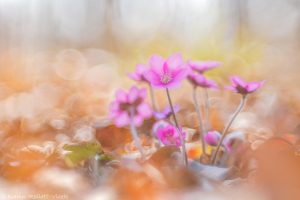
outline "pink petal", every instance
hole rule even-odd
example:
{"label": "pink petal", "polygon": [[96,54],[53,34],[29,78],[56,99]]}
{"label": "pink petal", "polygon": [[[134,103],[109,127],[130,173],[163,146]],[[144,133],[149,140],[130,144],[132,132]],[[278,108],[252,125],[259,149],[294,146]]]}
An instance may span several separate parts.
{"label": "pink petal", "polygon": [[193,76],[195,80],[199,83],[202,83],[206,81],[206,77],[205,79],[204,75],[200,74],[195,75]]}
{"label": "pink petal", "polygon": [[209,88],[214,89],[218,89],[217,83],[216,82],[211,80],[207,80],[206,83],[208,87]]}
{"label": "pink petal", "polygon": [[109,119],[113,120],[120,115],[121,112],[118,110],[114,111],[110,111],[109,114]]}
{"label": "pink petal", "polygon": [[156,112],[154,114],[155,118],[160,120],[166,118],[166,115],[164,113]]}
{"label": "pink petal", "polygon": [[163,120],[158,120],[160,121],[156,121],[153,125],[152,128],[152,132],[154,135],[154,136],[158,137],[157,134],[159,129],[163,128],[169,125],[169,123]]}
{"label": "pink petal", "polygon": [[144,120],[145,119],[141,116],[137,115],[135,117],[134,115],[133,122],[136,127],[137,127],[141,126]]}
{"label": "pink petal", "polygon": [[160,88],[170,88],[168,89],[174,88],[178,88],[180,86],[181,82],[180,81],[176,81],[172,80],[171,81],[165,84],[162,84],[155,87]]}
{"label": "pink petal", "polygon": [[148,71],[144,73],[145,78],[149,81],[152,86],[156,88],[164,88],[164,84],[161,82],[161,78],[160,75],[159,75],[155,72],[151,70],[148,70]]}
{"label": "pink petal", "polygon": [[205,136],[204,138],[206,143],[210,145],[214,146],[218,144],[220,137],[221,139],[221,134],[217,131],[209,131]]}
{"label": "pink petal", "polygon": [[231,76],[230,79],[233,85],[233,86],[237,86],[238,85],[242,87],[246,87],[246,85],[247,83],[239,77],[237,76]]}
{"label": "pink petal", "polygon": [[115,119],[115,125],[118,127],[122,127],[126,126],[130,124],[130,118],[127,112],[122,112],[122,113],[118,115]]}
{"label": "pink petal", "polygon": [[180,53],[176,53],[172,55],[166,60],[168,61],[166,61],[168,66],[173,69],[174,69],[182,65],[183,63],[182,55]]}
{"label": "pink petal", "polygon": [[147,66],[142,64],[138,64],[136,67],[136,73],[141,74],[142,74],[147,70]]}
{"label": "pink petal", "polygon": [[117,89],[116,96],[116,101],[121,102],[127,102],[127,93],[123,90],[119,89],[118,91]]}
{"label": "pink petal", "polygon": [[262,87],[263,83],[264,82],[252,82],[248,84],[247,87],[247,91],[249,92],[253,92],[261,87]]}
{"label": "pink petal", "polygon": [[120,114],[121,111],[119,109],[119,103],[115,101],[111,103],[109,107],[109,118],[112,119],[113,119]]}
{"label": "pink petal", "polygon": [[133,88],[132,86],[128,94],[128,102],[131,103],[135,102],[139,96],[139,89],[137,87],[133,86]]}
{"label": "pink petal", "polygon": [[201,66],[201,62],[197,61],[193,61],[189,60],[187,63],[189,66],[191,68],[195,70],[196,70],[201,67],[200,64]]}
{"label": "pink petal", "polygon": [[114,101],[110,104],[109,108],[111,111],[115,111],[119,110],[119,103],[115,101]]}
{"label": "pink petal", "polygon": [[224,89],[234,91],[236,91],[236,88],[232,86],[225,86]]}
{"label": "pink petal", "polygon": [[208,69],[212,69],[217,67],[221,65],[223,63],[216,61],[206,61],[202,62],[202,65],[206,67]]}
{"label": "pink petal", "polygon": [[166,63],[164,63],[163,68],[163,74],[169,74],[169,70],[170,72],[168,64]]}
{"label": "pink petal", "polygon": [[144,103],[140,104],[137,108],[138,114],[145,118],[149,118],[152,114],[152,111],[150,107],[147,103]]}
{"label": "pink petal", "polygon": [[176,82],[180,82],[184,79],[186,78],[189,73],[189,70],[186,68],[181,68],[174,70],[172,73],[172,81]]}
{"label": "pink petal", "polygon": [[142,80],[140,75],[139,75],[136,73],[131,73],[127,75],[129,76],[128,77],[135,81],[141,81]]}
{"label": "pink petal", "polygon": [[165,59],[162,57],[157,55],[153,55],[150,59],[149,64],[150,64],[150,68],[157,73],[160,74],[162,73],[162,68],[165,62]]}

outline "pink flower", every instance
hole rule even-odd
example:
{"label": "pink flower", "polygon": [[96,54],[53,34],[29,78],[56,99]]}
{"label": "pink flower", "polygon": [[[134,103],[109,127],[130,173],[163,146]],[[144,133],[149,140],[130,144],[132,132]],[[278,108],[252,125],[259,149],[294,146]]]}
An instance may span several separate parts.
{"label": "pink flower", "polygon": [[175,146],[180,147],[182,144],[180,139],[180,135],[178,134],[183,134],[183,137],[185,137],[185,133],[184,132],[180,133],[177,131],[176,127],[170,124],[168,125],[158,129],[156,134],[158,139],[165,145],[177,145]]}
{"label": "pink flower", "polygon": [[167,126],[171,124],[170,123],[164,120],[159,120],[155,122],[152,127],[152,132],[153,136],[155,136],[156,138],[158,130]]}
{"label": "pink flower", "polygon": [[128,125],[132,122],[133,122],[135,126],[139,126],[143,124],[144,119],[151,117],[152,113],[152,111],[149,105],[144,101],[146,97],[146,93],[147,94],[145,89],[138,89],[138,88],[134,86],[127,92],[123,90],[118,90],[116,93],[116,99],[111,103],[110,108],[110,119],[112,119],[117,127],[123,127]]}
{"label": "pink flower", "polygon": [[[165,119],[171,116],[172,115],[172,111],[170,106],[168,106],[161,112],[155,112],[154,115],[156,119]],[[175,105],[174,108],[174,112],[177,113],[180,109],[179,105]]]}
{"label": "pink flower", "polygon": [[202,74],[207,71],[215,68],[220,66],[223,63],[216,61],[188,61],[188,66],[189,64],[190,68]]}
{"label": "pink flower", "polygon": [[209,131],[204,137],[205,142],[210,145],[213,146],[217,146],[218,143],[221,137],[221,134],[217,131]]}
{"label": "pink flower", "polygon": [[140,82],[148,82],[144,76],[144,72],[147,71],[147,67],[145,65],[139,64],[136,67],[136,68],[135,72],[128,74],[129,78],[130,78],[135,81]]}
{"label": "pink flower", "polygon": [[189,69],[183,61],[182,56],[179,54],[174,54],[169,57],[169,58],[165,60],[165,59],[157,55],[153,55],[150,59],[149,64],[150,65],[150,69],[145,72],[144,75],[146,79],[150,82],[153,87],[158,88],[173,88],[179,86],[182,80],[185,79],[188,74]]}
{"label": "pink flower", "polygon": [[191,72],[188,76],[188,80],[195,86],[199,86],[205,88],[217,89],[218,87],[216,83],[217,82],[215,82],[211,80],[206,79],[204,75],[200,74],[198,74]]}
{"label": "pink flower", "polygon": [[244,95],[251,93],[257,90],[258,89],[263,86],[264,82],[265,81],[257,82],[245,82],[244,80],[237,76],[231,76],[230,79],[232,83],[232,86],[228,86],[224,88],[226,89],[236,91],[236,92],[241,94]]}

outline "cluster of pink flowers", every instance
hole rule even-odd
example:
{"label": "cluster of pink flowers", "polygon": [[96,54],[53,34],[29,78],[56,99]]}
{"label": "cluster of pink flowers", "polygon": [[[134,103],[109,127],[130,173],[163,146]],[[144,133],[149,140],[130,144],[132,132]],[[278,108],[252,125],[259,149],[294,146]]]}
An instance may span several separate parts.
{"label": "cluster of pink flowers", "polygon": [[186,134],[182,130],[178,131],[175,126],[172,125],[167,123],[163,126],[158,128],[156,131],[156,137],[165,145],[174,145],[178,147],[180,147],[182,144],[182,140],[181,142],[180,136],[179,134],[183,133],[184,139]]}
{"label": "cluster of pink flowers", "polygon": [[[179,87],[182,81],[186,79],[191,83],[194,88],[199,87],[207,89],[218,89],[219,87],[215,81],[207,79],[205,72],[218,67],[223,63],[216,61],[184,61],[180,53],[176,53],[165,59],[157,54],[150,57],[148,64],[140,64],[136,66],[136,71],[128,75],[131,79],[139,83],[146,83],[151,86],[150,89],[152,96],[152,105],[154,101],[152,88],[164,89],[166,90],[170,106],[161,112],[158,112],[155,108],[153,111],[145,101],[146,95],[146,89],[139,89],[134,86],[127,92],[122,90],[117,91],[115,100],[111,103],[110,110],[110,119],[114,122],[116,126],[121,127],[129,125],[138,126],[142,125],[143,121],[153,115],[158,120],[153,127],[154,136],[158,138],[161,143],[165,145],[176,145],[177,147],[184,146],[184,142],[185,134],[182,129],[178,124],[175,113],[178,112],[179,108],[172,105],[169,89],[175,88]],[[227,89],[232,90],[240,94],[244,97],[260,88],[263,84],[263,82],[245,82],[243,79],[236,76],[229,77],[233,85],[224,88]],[[205,134],[204,140],[208,145],[217,146],[223,138],[219,132],[215,131],[210,131]],[[168,118],[173,115],[175,121],[174,125]]]}
{"label": "cluster of pink flowers", "polygon": [[147,94],[145,89],[138,89],[138,88],[134,86],[127,92],[123,90],[118,90],[116,93],[116,99],[111,103],[110,108],[110,117],[114,122],[117,127],[123,127],[128,125],[132,122],[134,125],[138,126],[142,125],[143,121],[148,118],[152,116],[152,110],[149,105],[145,102],[146,94]]}

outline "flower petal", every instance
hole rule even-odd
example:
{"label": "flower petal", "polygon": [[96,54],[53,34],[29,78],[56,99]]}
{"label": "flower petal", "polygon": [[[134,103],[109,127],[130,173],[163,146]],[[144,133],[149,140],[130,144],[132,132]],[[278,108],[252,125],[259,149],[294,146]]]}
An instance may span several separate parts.
{"label": "flower petal", "polygon": [[172,80],[167,84],[169,88],[178,86],[179,84],[180,86],[181,81],[186,78],[189,72],[190,71],[186,68],[180,68],[178,69],[177,69],[173,71],[172,72]]}
{"label": "flower petal", "polygon": [[212,146],[216,146],[218,143],[221,137],[221,134],[217,131],[210,131],[205,135],[204,139],[206,143]]}
{"label": "flower petal", "polygon": [[147,103],[144,103],[140,104],[137,108],[138,114],[143,117],[145,118],[149,118],[152,114],[152,111],[150,107]]}
{"label": "flower petal", "polygon": [[247,84],[244,80],[237,76],[231,76],[230,79],[234,87],[238,86],[238,85],[242,87],[246,87],[246,83]]}
{"label": "flower petal", "polygon": [[156,88],[164,88],[164,84],[161,82],[161,78],[159,74],[158,75],[155,71],[151,70],[149,70],[144,73],[145,78],[149,81],[152,86]]}
{"label": "flower petal", "polygon": [[166,61],[169,68],[174,69],[180,67],[183,63],[183,59],[181,54],[180,53],[176,53],[172,55],[166,60],[168,61]]}
{"label": "flower petal", "polygon": [[121,102],[122,102],[126,103],[127,101],[127,93],[123,90],[119,89],[118,91],[117,89],[116,96],[116,101]]}
{"label": "flower petal", "polygon": [[163,120],[158,120],[160,121],[157,121],[153,124],[152,129],[152,134],[156,137],[158,138],[157,134],[159,129],[163,128],[171,124],[169,124],[169,123]]}
{"label": "flower petal", "polygon": [[234,91],[236,91],[236,88],[232,86],[224,86],[224,89]]}
{"label": "flower petal", "polygon": [[165,59],[163,57],[156,55],[152,55],[154,56],[151,56],[149,63],[151,69],[155,71],[156,73],[160,74],[162,73],[162,69],[165,62]]}
{"label": "flower petal", "polygon": [[116,126],[118,127],[122,127],[126,126],[130,124],[130,118],[127,112],[122,112],[122,113],[118,115],[115,119],[115,121],[114,121]]}
{"label": "flower petal", "polygon": [[139,76],[140,75],[135,72],[133,73],[128,74],[128,77],[135,81],[139,81],[137,82],[142,81],[141,77]]}
{"label": "flower petal", "polygon": [[141,125],[143,124],[144,118],[142,116],[138,115],[136,115],[135,117],[134,115],[133,122],[136,127],[142,126]]}
{"label": "flower petal", "polygon": [[137,99],[139,96],[139,89],[137,87],[133,86],[129,91],[128,96],[128,102],[130,103],[134,103]]}
{"label": "flower petal", "polygon": [[246,87],[248,92],[251,93],[249,92],[253,92],[261,87],[262,87],[263,83],[264,82],[250,82],[252,83],[248,83],[247,87]]}
{"label": "flower petal", "polygon": [[147,66],[143,64],[137,64],[136,69],[136,73],[141,74],[142,74],[147,70]]}

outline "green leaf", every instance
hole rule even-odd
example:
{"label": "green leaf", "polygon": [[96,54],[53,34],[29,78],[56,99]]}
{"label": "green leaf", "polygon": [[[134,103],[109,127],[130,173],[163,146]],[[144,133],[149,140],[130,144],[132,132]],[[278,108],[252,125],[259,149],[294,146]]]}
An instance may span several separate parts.
{"label": "green leaf", "polygon": [[101,154],[99,157],[100,162],[105,164],[106,163],[111,161],[115,159],[114,158],[112,155],[106,154]]}
{"label": "green leaf", "polygon": [[99,154],[104,153],[102,152],[100,144],[96,143],[84,143],[80,144],[67,144],[63,146],[63,149],[67,151],[69,151],[69,153],[65,155],[64,159],[67,165],[71,167],[79,166],[77,165],[81,163],[81,162],[89,159],[97,154]]}

